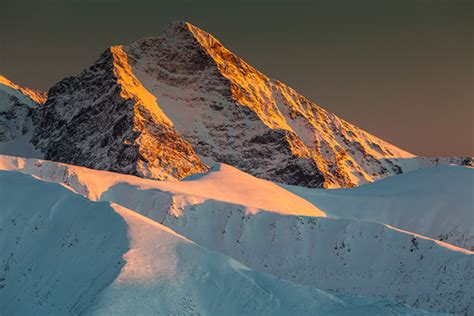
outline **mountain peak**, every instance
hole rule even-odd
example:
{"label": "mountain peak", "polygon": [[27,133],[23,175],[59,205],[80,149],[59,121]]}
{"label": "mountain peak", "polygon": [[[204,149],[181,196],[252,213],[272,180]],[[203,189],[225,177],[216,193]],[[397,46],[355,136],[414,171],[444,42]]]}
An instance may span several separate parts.
{"label": "mountain peak", "polygon": [[[131,67],[136,77],[150,93],[157,97],[160,106],[173,123],[175,129],[193,143],[198,153],[207,158],[235,166],[254,175],[275,181],[310,186],[319,186],[322,181],[325,186],[348,186],[372,181],[375,175],[390,172],[378,159],[390,157],[411,157],[414,156],[366,133],[321,108],[278,80],[271,79],[250,65],[230,51],[210,34],[187,22],[179,21],[170,24],[162,37],[143,39],[124,47],[124,51],[128,54]],[[240,143],[246,143],[252,148],[257,147],[253,157],[248,157],[243,161],[222,152],[243,152]],[[357,151],[363,151],[377,166],[376,171],[368,170],[362,165],[363,155]],[[227,141],[235,133],[239,134],[240,141],[236,143]],[[280,160],[280,167],[275,167],[275,162]],[[210,117],[214,117],[215,122],[208,121]],[[352,146],[358,146],[358,150],[353,150]],[[295,176],[299,180],[289,180]],[[261,142],[266,146],[255,145]],[[307,174],[301,177],[296,175]],[[260,163],[254,162],[261,159]]]}
{"label": "mountain peak", "polygon": [[189,22],[182,20],[178,20],[170,23],[166,26],[164,32],[165,36],[175,36],[180,33],[189,32],[199,31],[208,34],[208,33],[198,27],[194,25]]}
{"label": "mountain peak", "polygon": [[48,102],[38,112],[32,143],[44,153],[45,159],[158,179],[177,179],[208,170],[209,166],[217,162],[228,164],[260,178],[282,183],[312,187],[351,187],[403,172],[402,159],[415,156],[372,135],[328,112],[281,82],[268,77],[231,52],[210,34],[185,21],[176,21],[167,26],[163,36],[142,39],[125,46],[113,46],[104,53],[95,64],[76,76],[67,78],[51,88]]}
{"label": "mountain peak", "polygon": [[[185,21],[175,21],[173,22],[172,22],[166,26],[164,32],[163,37],[169,40],[178,41],[187,40],[185,39],[190,39],[194,37],[193,32],[194,31],[198,30],[198,28],[190,23]],[[200,30],[203,32],[205,31]]]}
{"label": "mountain peak", "polygon": [[65,78],[50,89],[50,97],[44,107],[35,113],[36,128],[32,143],[43,152],[46,159],[67,162],[97,169],[108,170],[145,177],[164,180],[179,179],[198,172],[205,172],[208,168],[195,153],[191,145],[177,133],[173,127],[173,123],[162,110],[156,97],[147,90],[136,76],[130,64],[130,57],[122,46],[118,45],[108,48],[93,65],[76,76]]}
{"label": "mountain peak", "polygon": [[213,35],[190,23],[185,21],[174,21],[168,25],[165,29],[164,34],[164,38],[169,41],[176,42],[180,42],[181,45],[185,44],[190,41],[198,44],[207,50],[211,50],[217,46],[224,47]]}
{"label": "mountain peak", "polygon": [[165,33],[170,34],[174,32],[185,30],[189,29],[189,28],[191,25],[192,24],[188,22],[183,20],[177,20],[168,24],[165,28]]}

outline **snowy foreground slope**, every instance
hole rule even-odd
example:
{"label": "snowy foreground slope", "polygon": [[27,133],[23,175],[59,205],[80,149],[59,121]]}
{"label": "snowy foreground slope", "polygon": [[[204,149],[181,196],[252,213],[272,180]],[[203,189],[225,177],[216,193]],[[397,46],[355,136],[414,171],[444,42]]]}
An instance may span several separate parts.
{"label": "snowy foreground slope", "polygon": [[341,217],[375,221],[392,225],[402,229],[415,232],[474,251],[474,168],[450,166],[422,170],[415,171],[385,179],[355,188],[347,189],[322,190],[282,185],[287,189],[311,202],[332,217]]}
{"label": "snowy foreground slope", "polygon": [[234,314],[280,315],[298,314],[319,315],[419,315],[424,313],[389,301],[374,301],[354,297],[342,299],[316,289],[281,280],[267,274],[253,271],[235,260],[197,245],[167,228],[123,207],[105,202],[96,203],[74,193],[58,184],[45,182],[27,175],[9,171],[0,171],[0,198],[2,205],[0,216],[0,315],[72,314],[124,315],[141,314],[190,314],[211,315]]}
{"label": "snowy foreground slope", "polygon": [[[324,213],[316,208],[310,209],[307,202],[284,190],[272,192],[271,199],[265,199],[268,187],[275,189],[272,183],[254,178],[228,166],[222,165],[211,172],[180,182],[166,182],[149,180],[40,160],[1,156],[0,169],[21,171],[49,181],[58,182],[94,200],[104,200],[113,202],[133,210],[161,223],[202,246],[229,255],[256,271],[268,273],[291,282],[321,289],[332,293],[358,295],[376,299],[382,297],[429,311],[468,314],[473,312],[472,294],[474,290],[474,257],[473,252],[376,222],[364,221],[347,218],[326,218]],[[283,203],[278,207],[279,197]],[[251,192],[246,197],[243,192]],[[434,221],[426,221],[428,226]]]}

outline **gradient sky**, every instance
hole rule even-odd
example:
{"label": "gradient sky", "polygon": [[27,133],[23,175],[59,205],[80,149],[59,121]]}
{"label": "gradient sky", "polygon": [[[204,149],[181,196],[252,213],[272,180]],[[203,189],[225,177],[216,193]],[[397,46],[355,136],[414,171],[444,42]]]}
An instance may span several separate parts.
{"label": "gradient sky", "polygon": [[474,155],[474,78],[474,1],[445,1],[423,0],[397,1],[272,1],[268,0],[228,1],[67,0],[2,0],[0,7],[0,73],[22,85],[45,90],[65,76],[76,74],[89,65],[110,45],[130,43],[141,37],[159,36],[168,23],[175,20],[186,20],[214,35],[229,49],[266,74],[288,84],[313,101],[375,135],[416,154],[433,156]]}

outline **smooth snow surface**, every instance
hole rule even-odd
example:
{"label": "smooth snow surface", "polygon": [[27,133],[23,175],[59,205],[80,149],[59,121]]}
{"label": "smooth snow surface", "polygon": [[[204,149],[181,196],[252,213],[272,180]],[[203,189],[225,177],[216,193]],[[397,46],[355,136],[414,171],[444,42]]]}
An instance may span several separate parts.
{"label": "smooth snow surface", "polygon": [[326,212],[330,217],[343,218],[350,218],[375,221],[444,241],[474,251],[474,169],[469,167],[447,166],[415,171],[392,177],[373,183],[350,189],[338,189],[330,190],[310,189],[293,186],[282,186],[290,191],[304,198]]}
{"label": "smooth snow surface", "polygon": [[403,314],[418,315],[423,313],[389,301],[375,301],[352,297],[343,300],[322,291],[278,279],[270,275],[253,271],[233,259],[201,247],[165,227],[123,207],[103,202],[92,202],[57,184],[45,182],[16,172],[0,171],[0,198],[2,205],[0,216],[0,315],[75,315],[79,314],[122,315],[142,314],[177,315],[193,314],[206,315],[240,314],[273,315],[305,314],[312,315],[395,315]]}
{"label": "smooth snow surface", "polygon": [[112,282],[118,275],[125,262],[122,257],[129,247],[126,222],[105,203],[93,203],[82,197],[72,193],[60,185],[44,182],[19,173],[1,171],[0,176],[0,198],[1,202],[0,225],[0,314],[5,315],[64,314],[78,314],[90,305],[100,290]]}
{"label": "smooth snow surface", "polygon": [[[223,200],[222,196],[229,198],[233,194],[225,192],[232,186],[239,190],[238,181],[227,181],[235,169],[217,168],[209,173],[180,182],[161,182],[40,160],[1,156],[0,169],[21,171],[49,181],[58,182],[94,200],[110,201],[137,212],[172,229],[178,233],[208,249],[215,250],[230,256],[256,271],[268,273],[291,282],[343,295],[358,295],[376,299],[385,298],[433,312],[470,313],[473,309],[471,296],[474,290],[474,257],[471,251],[384,224],[347,218],[335,219],[318,216],[297,216],[281,210],[269,211]],[[281,188],[272,198],[276,204],[285,191]],[[251,204],[251,192],[246,202]],[[218,193],[221,180],[222,192]],[[241,175],[241,179],[246,179],[246,175]]]}

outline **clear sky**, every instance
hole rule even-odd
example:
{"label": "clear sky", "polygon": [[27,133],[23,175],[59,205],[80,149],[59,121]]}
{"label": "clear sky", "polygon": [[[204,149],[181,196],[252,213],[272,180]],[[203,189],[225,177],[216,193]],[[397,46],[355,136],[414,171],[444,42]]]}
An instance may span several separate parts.
{"label": "clear sky", "polygon": [[400,147],[419,155],[474,155],[474,56],[474,1],[444,0],[375,1],[363,0],[304,1],[292,0],[195,1],[187,0],[162,1],[140,0],[2,0],[0,7],[0,73],[20,84],[44,90],[66,76],[76,74],[89,65],[110,45],[129,43],[141,37],[160,35],[167,24],[175,20],[186,20],[214,35],[228,48],[267,75],[285,82],[319,105],[370,132]]}

